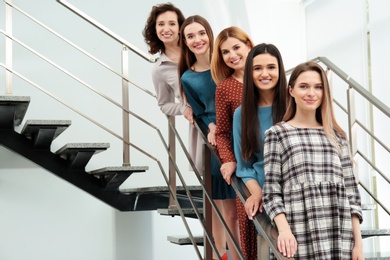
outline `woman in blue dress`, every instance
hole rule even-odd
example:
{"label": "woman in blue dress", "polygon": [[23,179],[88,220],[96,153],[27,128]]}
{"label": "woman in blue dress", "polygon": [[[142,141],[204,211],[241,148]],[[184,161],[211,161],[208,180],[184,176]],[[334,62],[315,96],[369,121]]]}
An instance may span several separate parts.
{"label": "woman in blue dress", "polygon": [[[207,20],[200,16],[194,15],[186,19],[183,24],[180,31],[181,39],[180,37],[181,56],[178,67],[180,80],[181,92],[182,96],[186,98],[192,108],[196,118],[200,118],[204,124],[208,127],[207,139],[211,145],[216,146],[216,140],[215,136],[216,124],[215,95],[216,85],[211,76],[210,64],[213,48],[214,39],[212,30]],[[212,167],[212,197],[234,237],[239,245],[239,236],[238,221],[236,211],[231,209],[235,207],[235,199],[236,195],[234,190],[223,178],[216,160],[212,157],[211,161]],[[240,259],[232,242],[225,232],[221,223],[213,210],[212,223],[214,241],[218,251],[219,255],[223,255],[222,259],[227,259],[226,248],[226,241],[228,245],[232,259]]]}
{"label": "woman in blue dress", "polygon": [[233,118],[233,135],[234,151],[237,162],[236,176],[241,177],[251,194],[247,199],[245,203],[245,209],[249,219],[253,219],[257,212],[262,211],[262,190],[265,178],[264,169],[263,144],[265,131],[275,123],[281,121],[286,110],[286,105],[287,83],[282,57],[277,47],[271,44],[262,43],[253,47],[247,57],[244,75],[244,86],[241,106],[236,109]]}

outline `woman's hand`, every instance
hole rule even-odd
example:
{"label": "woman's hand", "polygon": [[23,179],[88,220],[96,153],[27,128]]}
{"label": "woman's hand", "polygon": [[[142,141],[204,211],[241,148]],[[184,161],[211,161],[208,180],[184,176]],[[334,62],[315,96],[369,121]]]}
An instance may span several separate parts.
{"label": "woman's hand", "polygon": [[231,183],[231,177],[234,172],[235,172],[236,168],[236,162],[227,162],[222,164],[220,170],[223,177],[226,182],[230,185]]}
{"label": "woman's hand", "polygon": [[183,112],[184,117],[192,124],[194,124],[193,111],[191,107],[187,106],[186,106],[185,110]]}
{"label": "woman's hand", "polygon": [[277,244],[278,244],[278,248],[279,250],[282,255],[289,258],[293,257],[297,250],[297,242],[295,238],[290,229],[286,230],[279,230],[279,234]]}
{"label": "woman's hand", "polygon": [[250,220],[253,220],[254,216],[258,213],[256,212],[262,212],[263,207],[262,202],[262,194],[258,194],[260,195],[252,195],[248,197],[245,203],[245,210],[247,215]]}
{"label": "woman's hand", "polygon": [[297,250],[298,244],[295,237],[292,233],[291,229],[284,213],[281,213],[277,215],[273,219],[278,229],[278,234],[279,232],[277,243],[278,249],[282,255],[289,258],[293,257]]}
{"label": "woman's hand", "polygon": [[211,145],[216,146],[216,135],[215,137],[216,125],[214,123],[210,123],[208,127],[209,127],[209,132],[207,136],[208,140]]}

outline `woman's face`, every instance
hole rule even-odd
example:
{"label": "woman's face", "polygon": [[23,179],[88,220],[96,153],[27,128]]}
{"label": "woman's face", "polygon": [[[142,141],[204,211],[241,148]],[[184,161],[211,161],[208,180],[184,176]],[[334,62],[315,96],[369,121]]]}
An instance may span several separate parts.
{"label": "woman's face", "polygon": [[235,70],[244,70],[247,56],[250,50],[250,47],[246,44],[236,38],[230,37],[229,37],[221,44],[220,49],[221,54],[224,61],[227,66]]}
{"label": "woman's face", "polygon": [[294,86],[289,86],[289,93],[294,99],[297,107],[297,111],[301,110],[302,111],[315,111],[320,106],[322,102],[323,92],[323,86],[321,78],[319,73],[315,71],[305,71],[300,74],[297,78]]}
{"label": "woman's face", "polygon": [[202,25],[196,22],[195,22],[186,26],[184,29],[185,44],[189,49],[192,52],[196,55],[201,55],[207,53],[209,50],[210,45],[209,44],[209,38],[205,29]]}
{"label": "woman's face", "polygon": [[255,85],[259,91],[265,91],[273,89],[276,85],[279,79],[279,71],[278,62],[276,58],[268,53],[264,53],[258,55],[253,58],[253,64],[252,69],[253,81]]}
{"label": "woman's face", "polygon": [[167,11],[163,13],[162,13],[157,16],[156,23],[156,31],[158,38],[165,44],[163,45],[172,44],[176,45],[178,44],[179,34],[179,28],[178,17],[175,11]]}

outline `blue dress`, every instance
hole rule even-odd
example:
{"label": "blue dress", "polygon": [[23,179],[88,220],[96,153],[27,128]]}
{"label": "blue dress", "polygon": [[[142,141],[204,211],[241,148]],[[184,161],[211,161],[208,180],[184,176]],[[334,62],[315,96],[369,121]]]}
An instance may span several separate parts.
{"label": "blue dress", "polygon": [[[241,178],[245,184],[248,180],[256,180],[259,184],[262,189],[263,187],[265,178],[264,167],[264,159],[263,152],[257,153],[249,161],[244,161],[241,154],[242,150],[241,143],[242,126],[241,123],[242,119],[241,112],[241,106],[235,110],[233,118],[233,135],[234,151],[237,162],[236,176]],[[258,107],[258,115],[260,126],[261,126],[260,135],[264,142],[265,131],[271,127],[273,123],[272,114],[272,106],[267,107]]]}
{"label": "blue dress", "polygon": [[[216,124],[215,95],[216,85],[213,80],[211,75],[211,71],[209,70],[202,72],[195,72],[188,69],[181,77],[181,82],[188,101],[192,108],[195,116],[201,119],[206,126],[212,123]],[[217,160],[212,157],[211,161],[212,173],[212,198],[220,200],[225,199],[235,199],[236,195],[234,189],[229,185],[226,182],[223,178]]]}

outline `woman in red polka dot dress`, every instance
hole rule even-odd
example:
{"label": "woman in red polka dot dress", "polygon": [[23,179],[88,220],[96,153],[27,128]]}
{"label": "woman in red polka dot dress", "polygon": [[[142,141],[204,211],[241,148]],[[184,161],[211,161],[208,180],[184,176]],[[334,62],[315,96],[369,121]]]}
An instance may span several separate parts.
{"label": "woman in red polka dot dress", "polygon": [[[233,114],[235,110],[241,103],[243,84],[244,69],[247,55],[254,45],[249,36],[240,28],[233,26],[222,30],[217,37],[215,43],[215,47],[218,51],[213,52],[211,64],[211,71],[213,79],[217,85],[215,98],[217,127],[216,132],[216,140],[218,152],[222,162],[221,172],[226,182],[230,185],[232,175],[236,169],[236,160],[234,154],[232,142],[232,128]],[[243,204],[237,196],[236,201],[231,203],[236,203],[239,226],[240,240],[241,249],[247,260],[257,260],[257,232],[252,221],[247,218]]]}

